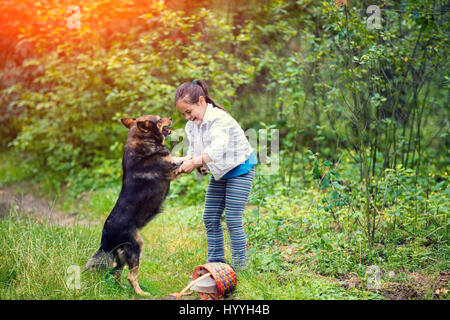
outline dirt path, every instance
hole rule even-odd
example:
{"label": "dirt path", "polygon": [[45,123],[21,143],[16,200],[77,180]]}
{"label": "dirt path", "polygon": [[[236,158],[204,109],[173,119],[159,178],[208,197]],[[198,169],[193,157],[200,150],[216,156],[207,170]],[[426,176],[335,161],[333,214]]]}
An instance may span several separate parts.
{"label": "dirt path", "polygon": [[0,218],[7,216],[11,210],[15,214],[23,216],[31,217],[39,222],[69,226],[76,224],[87,224],[87,221],[78,217],[76,213],[71,214],[62,212],[58,207],[57,199],[50,199],[35,195],[38,193],[28,185],[16,184],[1,188],[0,189]]}

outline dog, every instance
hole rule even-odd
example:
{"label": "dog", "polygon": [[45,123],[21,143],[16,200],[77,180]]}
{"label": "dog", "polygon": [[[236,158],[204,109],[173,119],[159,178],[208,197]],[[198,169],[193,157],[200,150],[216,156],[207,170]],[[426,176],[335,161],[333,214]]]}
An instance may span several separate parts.
{"label": "dog", "polygon": [[146,115],[138,118],[127,118],[121,119],[122,124],[129,130],[122,161],[123,174],[121,191],[114,207],[104,223],[101,239],[100,249],[86,262],[85,270],[114,268],[110,272],[122,287],[121,276],[124,266],[128,264],[129,270],[128,279],[137,295],[150,295],[141,289],[137,280],[143,248],[143,241],[139,231],[160,212],[163,202],[168,194],[170,183],[176,176],[175,172],[182,162],[174,162],[167,146],[164,145],[165,137],[171,134],[170,127],[172,123],[172,118],[162,118],[156,115]]}

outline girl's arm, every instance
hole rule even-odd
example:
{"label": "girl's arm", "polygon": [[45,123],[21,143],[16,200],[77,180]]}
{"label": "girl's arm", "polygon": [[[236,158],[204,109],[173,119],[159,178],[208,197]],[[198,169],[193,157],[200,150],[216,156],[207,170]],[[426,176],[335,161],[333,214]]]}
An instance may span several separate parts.
{"label": "girl's arm", "polygon": [[193,171],[194,169],[199,167],[213,160],[210,157],[207,153],[203,153],[202,155],[197,157],[193,157],[192,159],[185,161],[183,163],[178,170],[179,173],[183,172],[184,173],[189,173]]}
{"label": "girl's arm", "polygon": [[193,157],[191,160],[192,162],[195,166],[195,168],[199,167],[211,161],[213,161],[207,153],[203,153],[202,155],[197,157]]}

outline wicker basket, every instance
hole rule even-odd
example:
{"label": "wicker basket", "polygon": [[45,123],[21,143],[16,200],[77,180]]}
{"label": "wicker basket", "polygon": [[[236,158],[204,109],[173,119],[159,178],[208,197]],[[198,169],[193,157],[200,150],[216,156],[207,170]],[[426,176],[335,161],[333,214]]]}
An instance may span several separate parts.
{"label": "wicker basket", "polygon": [[231,293],[236,287],[236,275],[234,271],[230,265],[223,263],[208,263],[201,265],[197,266],[194,270],[193,277],[194,280],[202,276],[205,272],[209,272],[212,278],[216,281],[218,292],[217,294],[209,293],[199,293],[202,300],[216,300],[221,299]]}

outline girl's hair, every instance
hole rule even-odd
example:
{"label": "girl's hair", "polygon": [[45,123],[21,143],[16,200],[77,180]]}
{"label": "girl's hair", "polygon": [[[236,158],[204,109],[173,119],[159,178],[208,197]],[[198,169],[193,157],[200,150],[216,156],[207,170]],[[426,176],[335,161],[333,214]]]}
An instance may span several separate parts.
{"label": "girl's hair", "polygon": [[215,103],[213,99],[209,96],[208,88],[205,81],[201,80],[195,80],[191,82],[186,82],[179,86],[175,94],[175,105],[181,98],[185,101],[190,104],[194,104],[198,103],[200,95],[204,97],[206,102],[211,104],[215,107],[225,111],[225,109]]}

